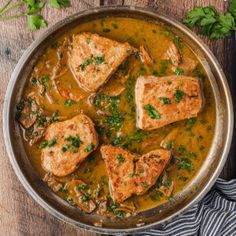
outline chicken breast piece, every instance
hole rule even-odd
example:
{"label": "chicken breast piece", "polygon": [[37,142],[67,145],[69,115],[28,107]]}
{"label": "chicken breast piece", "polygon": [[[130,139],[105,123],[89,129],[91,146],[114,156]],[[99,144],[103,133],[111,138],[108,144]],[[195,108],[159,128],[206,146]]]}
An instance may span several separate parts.
{"label": "chicken breast piece", "polygon": [[171,155],[170,151],[162,149],[152,151],[144,155],[138,159],[135,155],[124,149],[116,147],[110,145],[106,145],[101,147],[101,151],[106,167],[109,178],[111,196],[114,202],[120,203],[124,201],[133,195],[140,195],[146,192],[156,181],[162,172],[169,160]]}
{"label": "chicken breast piece", "polygon": [[89,92],[94,92],[107,81],[125,59],[135,51],[135,49],[127,43],[122,43],[100,36],[96,34],[88,33],[82,33],[75,36],[73,40],[73,48],[69,60],[72,71],[79,82],[81,87],[85,90]]}
{"label": "chicken breast piece", "polygon": [[73,172],[85,159],[90,153],[96,149],[98,145],[98,141],[96,132],[92,120],[86,115],[81,114],[72,118],[72,119],[61,122],[54,123],[49,126],[46,131],[45,138],[47,145],[42,151],[41,156],[41,163],[44,170],[53,174],[60,177],[65,176]]}
{"label": "chicken breast piece", "polygon": [[161,77],[149,76],[142,76],[138,78],[135,87],[136,118],[137,127],[144,130],[151,130],[159,128],[171,123],[193,117],[196,117],[201,110],[203,106],[203,96],[199,79],[198,78],[183,76],[174,75],[172,76]]}

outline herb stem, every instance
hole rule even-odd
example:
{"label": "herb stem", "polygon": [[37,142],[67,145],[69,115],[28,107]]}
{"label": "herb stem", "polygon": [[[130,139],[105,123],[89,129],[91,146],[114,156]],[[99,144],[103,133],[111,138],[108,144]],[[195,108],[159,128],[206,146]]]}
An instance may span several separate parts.
{"label": "herb stem", "polygon": [[4,18],[0,17],[0,21],[3,21],[16,18],[22,17],[28,15],[25,13],[17,15],[16,15],[4,17],[2,17]]}
{"label": "herb stem", "polygon": [[9,0],[0,10],[0,15],[2,12],[3,11],[7,8],[7,7],[12,1],[13,0]]}
{"label": "herb stem", "polygon": [[5,7],[0,13],[2,15],[9,11],[14,9],[26,3],[24,2],[26,1],[22,1],[8,8]]}

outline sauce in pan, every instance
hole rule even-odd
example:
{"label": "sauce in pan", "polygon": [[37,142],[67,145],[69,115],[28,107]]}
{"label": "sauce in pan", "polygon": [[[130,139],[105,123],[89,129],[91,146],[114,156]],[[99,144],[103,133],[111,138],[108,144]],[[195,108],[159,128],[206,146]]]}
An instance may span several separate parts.
{"label": "sauce in pan", "polygon": [[[91,207],[91,211],[100,214],[114,214],[120,217],[136,212],[152,208],[166,201],[184,188],[196,174],[205,160],[212,142],[215,126],[215,104],[212,90],[207,76],[199,60],[190,47],[163,25],[136,19],[124,18],[107,18],[88,22],[80,25],[69,31],[56,40],[45,52],[38,61],[34,68],[24,91],[23,99],[30,104],[33,99],[44,112],[37,114],[38,126],[44,131],[45,124],[69,119],[80,113],[84,113],[93,120],[99,139],[99,147],[89,155],[76,171],[65,177],[57,177],[46,174],[41,165],[41,151],[45,144],[41,141],[45,138],[40,136],[40,130],[34,130],[31,126],[22,129],[26,150],[33,165],[40,175],[57,194],[69,202],[86,211],[80,204],[76,204],[76,195],[73,190],[79,187],[84,197],[83,201]],[[176,122],[147,132],[136,127],[136,111],[134,97],[134,87],[137,78],[142,75],[152,75],[160,77],[175,74],[197,77],[201,80],[205,99],[205,103],[203,109],[196,117]],[[74,77],[68,63],[69,53],[73,36],[82,32],[91,32],[123,43],[127,42],[137,49],[142,45],[146,46],[154,62],[151,66],[141,62],[138,52],[130,56],[126,60],[103,86],[95,94],[84,91]],[[143,195],[133,196],[121,204],[114,203],[111,199],[109,191],[108,176],[105,165],[100,152],[100,146],[106,144],[122,147],[138,155],[144,154],[155,149],[160,149],[160,143],[167,137],[167,148],[172,150],[173,156],[163,172],[154,185]],[[180,66],[173,71],[172,61],[162,58],[171,43],[175,44],[181,55],[194,60],[197,65],[192,71],[187,72]],[[22,104],[18,104],[18,111],[22,110]],[[101,202],[105,202],[106,206],[101,206]],[[106,119],[109,112],[109,120]],[[94,203],[89,202],[92,198]]]}

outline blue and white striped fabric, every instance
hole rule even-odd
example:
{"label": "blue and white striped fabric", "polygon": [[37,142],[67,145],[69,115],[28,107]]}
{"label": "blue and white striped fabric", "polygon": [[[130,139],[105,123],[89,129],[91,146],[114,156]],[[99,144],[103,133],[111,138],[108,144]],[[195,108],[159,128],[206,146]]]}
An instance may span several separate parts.
{"label": "blue and white striped fabric", "polygon": [[163,225],[159,228],[136,234],[136,235],[149,236],[193,236],[197,235],[202,236],[236,236],[236,180],[232,180],[228,182],[222,179],[218,179],[211,191],[207,194],[203,200],[202,200],[191,209],[185,212],[185,213],[166,225]]}

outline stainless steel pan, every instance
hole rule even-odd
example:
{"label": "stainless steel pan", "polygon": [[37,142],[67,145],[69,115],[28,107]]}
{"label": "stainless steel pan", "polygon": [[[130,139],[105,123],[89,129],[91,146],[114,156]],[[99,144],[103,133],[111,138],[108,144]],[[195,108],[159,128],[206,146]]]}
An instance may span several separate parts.
{"label": "stainless steel pan", "polygon": [[[104,7],[87,10],[68,17],[52,27],[45,33],[31,44],[18,63],[13,73],[6,93],[4,105],[4,111],[3,129],[6,147],[12,165],[19,179],[29,193],[39,204],[56,217],[75,226],[94,231],[107,234],[124,233],[129,233],[148,229],[166,222],[177,216],[200,200],[210,189],[224,166],[231,143],[233,127],[233,111],[230,91],[226,79],[220,66],[215,57],[204,43],[192,32],[184,26],[176,21],[150,10],[133,7],[116,7]],[[15,105],[20,100],[25,84],[34,65],[37,60],[43,52],[54,39],[76,25],[98,18],[108,17],[111,16],[119,16],[143,19],[158,22],[162,22],[169,26],[175,33],[182,37],[185,42],[195,51],[201,60],[208,74],[214,93],[216,104],[216,126],[214,140],[209,153],[200,171],[189,185],[180,193],[168,202],[162,205],[129,218],[121,219],[116,219],[107,218],[95,215],[89,215],[81,212],[77,209],[70,206],[51,191],[41,179],[30,163],[23,146],[19,125],[15,121]],[[95,227],[93,223],[103,219],[103,227]]]}

